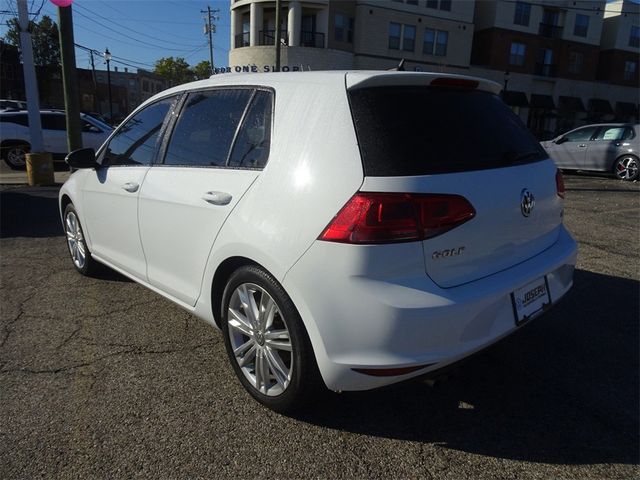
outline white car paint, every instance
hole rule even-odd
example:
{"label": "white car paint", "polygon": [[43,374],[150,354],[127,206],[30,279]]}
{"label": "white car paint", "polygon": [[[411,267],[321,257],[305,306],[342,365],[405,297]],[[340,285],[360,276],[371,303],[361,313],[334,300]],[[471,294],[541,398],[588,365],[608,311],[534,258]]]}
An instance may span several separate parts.
{"label": "white car paint", "polygon": [[[276,91],[269,161],[263,170],[150,166],[87,169],[76,171],[60,190],[61,203],[72,201],[85,228],[86,242],[95,259],[159,293],[214,326],[221,312],[215,310],[211,292],[217,268],[228,259],[241,256],[264,267],[281,283],[299,311],[311,341],[320,372],[328,388],[335,390],[362,390],[397,382],[441,367],[477,351],[516,330],[510,293],[546,274],[552,302],[559,300],[571,286],[577,246],[561,223],[562,203],[555,191],[555,167],[550,159],[516,167],[423,177],[365,177],[347,96],[347,88],[404,83],[428,85],[435,78],[468,78],[450,75],[376,72],[307,72],[287,74],[223,75],[166,90],[139,107],[183,91],[229,86],[263,86]],[[487,235],[482,239],[474,228],[465,236],[465,225],[434,239],[386,245],[351,245],[317,240],[322,231],[356,191],[424,192],[433,189],[467,195],[477,209]],[[430,251],[463,243],[469,248],[466,263],[430,264]],[[518,216],[522,185],[534,189],[539,197],[536,214],[528,224]],[[392,368],[429,364],[409,374],[381,377],[359,374],[352,368]],[[210,204],[205,197],[208,192],[221,192],[232,196],[227,204]],[[499,201],[505,217],[491,220],[482,215]],[[497,93],[498,85],[479,79],[479,88]],[[133,193],[123,188],[126,184],[139,185]],[[504,190],[477,186],[508,185]]]}

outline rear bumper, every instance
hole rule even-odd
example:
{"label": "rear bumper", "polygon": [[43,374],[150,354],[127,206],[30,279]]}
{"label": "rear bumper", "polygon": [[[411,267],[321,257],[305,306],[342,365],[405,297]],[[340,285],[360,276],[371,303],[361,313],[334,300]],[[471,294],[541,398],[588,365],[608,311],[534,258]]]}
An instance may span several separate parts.
{"label": "rear bumper", "polygon": [[[320,370],[327,387],[333,390],[365,390],[390,384],[442,368],[488,346],[517,330],[510,293],[537,278],[546,275],[552,302],[556,303],[571,288],[577,252],[576,242],[562,226],[557,243],[529,260],[487,277],[454,288],[440,288],[424,274],[423,266],[411,259],[422,258],[421,246],[418,242],[385,246],[384,260],[376,246],[356,246],[317,241],[286,275],[283,284],[299,310],[312,342]],[[412,366],[426,366],[407,374],[381,377],[358,373],[353,369],[372,369],[403,368]]]}

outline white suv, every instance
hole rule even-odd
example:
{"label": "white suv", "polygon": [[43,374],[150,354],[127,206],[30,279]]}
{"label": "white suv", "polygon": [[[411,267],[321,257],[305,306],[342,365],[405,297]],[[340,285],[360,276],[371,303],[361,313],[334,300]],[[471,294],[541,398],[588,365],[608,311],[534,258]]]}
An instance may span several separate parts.
{"label": "white suv", "polygon": [[283,412],[300,405],[319,383],[334,391],[371,389],[435,371],[490,345],[546,311],[571,289],[577,245],[562,223],[564,191],[561,175],[535,139],[498,96],[498,84],[463,76],[405,72],[305,72],[221,76],[173,88],[152,98],[126,119],[97,153],[80,149],[66,159],[77,170],[60,190],[60,209],[74,268],[86,275],[100,262],[137,281],[222,330],[230,361],[244,387],[260,402]]}
{"label": "white suv", "polygon": [[[30,137],[28,115],[26,111],[6,110],[8,111],[0,111],[0,154],[9,167],[16,170],[25,168],[25,153],[30,152]],[[54,110],[41,110],[40,114],[44,146],[44,150],[53,154],[54,160],[63,160],[68,151],[67,145],[66,118],[64,111]],[[82,139],[84,147],[98,148],[113,130],[112,127],[86,114],[81,114],[82,128]]]}

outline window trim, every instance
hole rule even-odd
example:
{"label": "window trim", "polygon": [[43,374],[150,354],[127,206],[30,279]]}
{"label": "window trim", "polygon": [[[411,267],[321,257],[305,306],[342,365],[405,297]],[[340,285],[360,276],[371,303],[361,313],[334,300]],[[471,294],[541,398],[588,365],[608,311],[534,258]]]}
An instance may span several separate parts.
{"label": "window trim", "polygon": [[[257,91],[265,91],[270,94],[271,104],[270,139],[274,136],[276,93],[274,88],[260,85],[226,85],[222,86],[214,86],[190,90],[185,90],[180,93],[181,97],[179,103],[171,113],[176,113],[172,117],[164,130],[161,129],[162,141],[161,146],[158,150],[156,156],[156,161],[151,165],[154,167],[173,168],[171,167],[184,168],[211,169],[246,170],[262,171],[268,164],[263,167],[236,167],[228,165],[239,133],[249,109],[252,103]],[[251,93],[237,127],[234,133],[224,165],[177,165],[165,163],[167,150],[175,127],[183,111],[186,100],[190,94],[207,91],[220,91],[223,90],[249,90]],[[271,155],[271,146],[269,153]]]}

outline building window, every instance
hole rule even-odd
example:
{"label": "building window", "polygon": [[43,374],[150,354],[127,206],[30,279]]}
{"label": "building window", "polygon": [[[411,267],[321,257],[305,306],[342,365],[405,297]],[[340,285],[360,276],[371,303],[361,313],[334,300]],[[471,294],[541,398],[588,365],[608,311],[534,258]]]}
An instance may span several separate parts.
{"label": "building window", "polygon": [[514,24],[518,25],[529,26],[530,18],[531,4],[524,2],[517,1],[515,7]]}
{"label": "building window", "polygon": [[574,36],[586,37],[587,35],[589,23],[589,15],[577,14],[575,19],[574,32]]}
{"label": "building window", "polygon": [[389,49],[397,50],[401,49],[400,48],[401,28],[402,30],[401,24],[391,22],[389,25],[389,43],[388,45]]}
{"label": "building window", "polygon": [[418,5],[418,0],[407,0],[407,2],[406,3],[410,5]]}
{"label": "building window", "polygon": [[637,76],[637,62],[633,61],[625,61],[624,72],[624,79],[627,80],[635,80]]}
{"label": "building window", "polygon": [[629,41],[629,46],[634,47],[640,47],[640,27],[638,26],[632,26],[631,29]]}
{"label": "building window", "polygon": [[512,42],[510,48],[509,63],[510,65],[523,66],[525,62],[526,45],[521,43],[516,42]]}
{"label": "building window", "polygon": [[448,31],[437,31],[436,38],[435,56],[446,56],[448,39]]}
{"label": "building window", "polygon": [[452,4],[451,0],[441,0],[440,5],[440,9],[443,10],[447,11],[451,11],[451,4]]}
{"label": "building window", "polygon": [[354,19],[342,14],[337,13],[335,17],[334,36],[336,41],[343,42],[353,43]]}
{"label": "building window", "polygon": [[537,75],[548,76],[555,76],[555,65],[553,65],[553,52],[551,49],[543,48],[538,51],[538,61],[535,72]]}
{"label": "building window", "polygon": [[448,39],[448,31],[441,31],[427,28],[425,30],[423,44],[423,53],[429,55],[446,56]]}
{"label": "building window", "polygon": [[416,26],[404,25],[403,28],[403,43],[402,48],[404,51],[408,51],[413,52],[415,48]]}
{"label": "building window", "polygon": [[578,74],[582,72],[584,60],[584,55],[580,52],[571,52],[569,58],[569,64],[568,69],[570,73]]}
{"label": "building window", "polygon": [[426,5],[427,8],[431,8],[436,9],[438,8],[438,0],[427,0]]}

